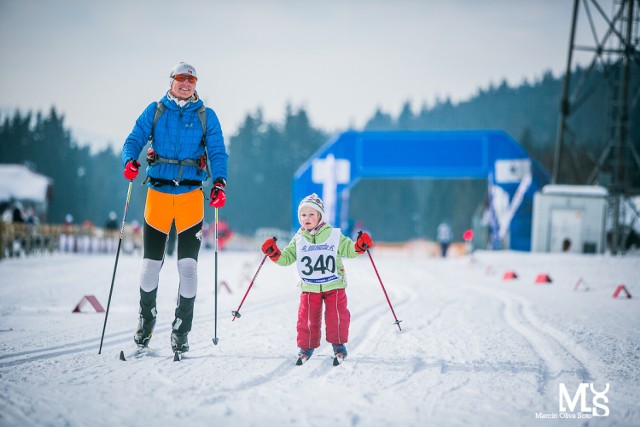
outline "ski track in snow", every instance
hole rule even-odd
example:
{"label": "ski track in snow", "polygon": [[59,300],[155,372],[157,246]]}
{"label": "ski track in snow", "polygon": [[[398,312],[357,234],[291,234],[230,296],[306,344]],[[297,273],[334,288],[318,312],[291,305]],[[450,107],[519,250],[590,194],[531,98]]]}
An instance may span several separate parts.
{"label": "ski track in snow", "polygon": [[[593,377],[587,367],[587,361],[582,362],[577,353],[584,353],[576,344],[570,347],[562,343],[571,341],[559,331],[548,325],[542,325],[532,312],[527,302],[518,297],[504,292],[492,290],[488,291],[475,288],[473,292],[489,293],[499,299],[502,304],[501,317],[503,321],[523,338],[536,356],[538,361],[535,371],[539,378],[538,389],[539,394],[546,394],[552,391],[551,396],[555,401],[558,383],[578,383],[592,381]],[[532,366],[524,368],[531,371]]]}
{"label": "ski track in snow", "polygon": [[[611,299],[607,289],[570,295],[560,283],[538,287],[528,282],[507,283],[486,271],[514,266],[530,276],[539,265],[554,265],[558,276],[569,276],[570,269],[581,269],[589,275],[589,257],[569,257],[570,266],[551,264],[553,255],[520,256],[507,253],[482,253],[473,258],[444,260],[373,251],[375,262],[402,328],[400,333],[368,257],[345,261],[349,281],[348,296],[352,319],[347,359],[335,368],[330,345],[324,342],[304,366],[295,366],[295,323],[299,293],[294,269],[265,264],[240,311],[243,316],[232,322],[230,311],[236,309],[260,260],[254,253],[220,253],[221,281],[229,283],[233,293],[219,290],[217,330],[218,346],[210,342],[214,334],[212,253],[203,252],[199,268],[200,284],[189,351],[181,362],[173,362],[169,338],[177,279],[174,259],[168,259],[163,269],[158,297],[159,320],[150,345],[157,351],[123,362],[117,359],[121,349],[126,353],[135,348],[132,338],[137,316],[137,283],[139,258],[122,256],[101,356],[97,354],[104,316],[69,312],[83,294],[94,293],[105,306],[113,258],[59,256],[1,262],[3,282],[0,307],[0,425],[137,426],[142,412],[147,425],[315,426],[532,425],[640,425],[638,364],[623,359],[635,372],[621,372],[603,362],[621,352],[631,358],[640,346],[640,334],[630,325],[640,319],[637,300],[619,301]],[[587,420],[535,420],[535,412],[558,412],[558,384],[576,385],[583,382],[611,383],[611,417]],[[608,273],[619,271],[631,288],[636,282],[634,262],[622,259]],[[579,298],[589,298],[592,319],[577,316],[586,310]],[[574,332],[585,325],[596,335],[588,340]],[[600,337],[612,342],[611,353],[603,353]],[[101,284],[86,288],[86,276],[98,279]],[[601,307],[594,305],[598,294],[605,296]]]}

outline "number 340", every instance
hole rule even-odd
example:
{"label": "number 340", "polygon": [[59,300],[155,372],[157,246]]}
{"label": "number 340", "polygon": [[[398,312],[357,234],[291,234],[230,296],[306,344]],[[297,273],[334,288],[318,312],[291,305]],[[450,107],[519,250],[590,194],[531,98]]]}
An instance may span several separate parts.
{"label": "number 340", "polygon": [[325,275],[325,272],[335,273],[336,267],[336,262],[334,257],[330,255],[326,257],[326,261],[324,256],[320,255],[312,267],[312,260],[310,257],[306,256],[301,259],[301,262],[304,264],[305,268],[301,271],[303,275],[309,276],[318,271]]}

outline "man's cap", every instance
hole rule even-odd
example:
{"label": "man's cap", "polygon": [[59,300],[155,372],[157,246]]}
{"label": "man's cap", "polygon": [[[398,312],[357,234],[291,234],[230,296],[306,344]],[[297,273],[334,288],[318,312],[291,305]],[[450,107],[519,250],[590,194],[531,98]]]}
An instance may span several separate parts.
{"label": "man's cap", "polygon": [[185,74],[192,75],[192,76],[197,78],[197,74],[195,68],[191,65],[187,63],[183,62],[178,62],[172,69],[170,73],[170,78],[174,78],[176,75]]}

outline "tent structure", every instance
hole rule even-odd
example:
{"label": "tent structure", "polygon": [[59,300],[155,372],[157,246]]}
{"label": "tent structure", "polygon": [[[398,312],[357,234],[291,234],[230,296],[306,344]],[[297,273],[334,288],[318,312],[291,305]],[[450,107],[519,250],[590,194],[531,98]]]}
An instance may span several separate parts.
{"label": "tent structure", "polygon": [[361,132],[351,131],[340,134],[322,147],[295,172],[293,182],[292,224],[293,230],[298,226],[297,207],[301,199],[314,192],[321,196],[325,204],[325,214],[329,222],[345,229],[348,223],[350,189],[362,179],[373,178],[422,178],[451,179],[470,178],[487,180],[492,222],[492,247],[497,249],[503,247],[518,250],[530,250],[531,242],[532,201],[534,193],[549,181],[548,174],[532,161],[524,149],[505,132],[496,130],[479,130],[475,131],[409,131]]}
{"label": "tent structure", "polygon": [[53,187],[53,183],[50,178],[34,172],[24,165],[12,164],[0,164],[0,206],[10,206],[12,203],[19,202],[24,206],[31,206],[40,217],[46,216],[47,207]]}
{"label": "tent structure", "polygon": [[47,201],[47,193],[52,183],[49,178],[34,172],[25,166],[14,164],[2,164],[0,167],[0,201],[18,200],[23,201],[30,201],[44,203]]}

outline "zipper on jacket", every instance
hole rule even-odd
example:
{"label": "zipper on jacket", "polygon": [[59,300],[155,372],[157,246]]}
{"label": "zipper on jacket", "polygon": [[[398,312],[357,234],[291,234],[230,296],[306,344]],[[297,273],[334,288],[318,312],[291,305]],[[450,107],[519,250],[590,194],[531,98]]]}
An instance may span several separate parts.
{"label": "zipper on jacket", "polygon": [[[313,234],[313,235],[309,233],[310,237],[311,235],[312,241],[309,243],[316,244],[316,234]],[[319,284],[320,292],[321,293],[323,292],[322,285],[323,284]]]}

